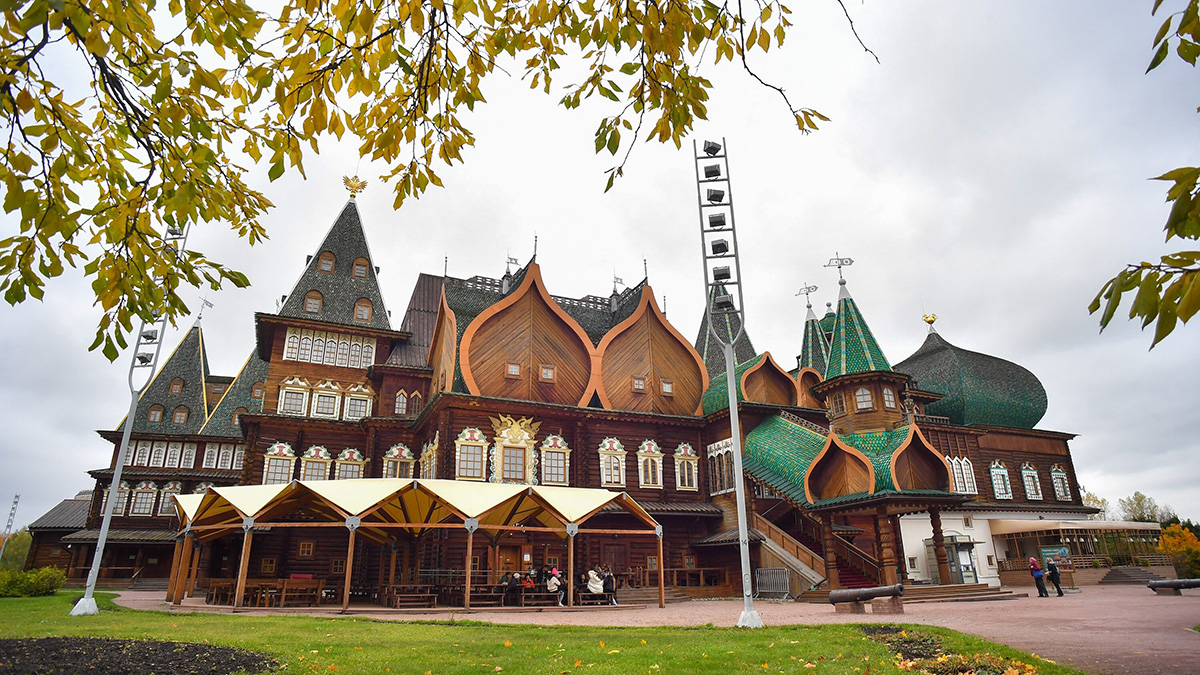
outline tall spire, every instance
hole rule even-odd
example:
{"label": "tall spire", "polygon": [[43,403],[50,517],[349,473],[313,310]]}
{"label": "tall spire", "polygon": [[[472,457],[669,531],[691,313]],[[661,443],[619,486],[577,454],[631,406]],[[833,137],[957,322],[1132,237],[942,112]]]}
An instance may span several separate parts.
{"label": "tall spire", "polygon": [[[205,380],[210,373],[204,347],[202,328],[197,324],[190,328],[151,381],[141,393],[135,414],[133,429],[134,433],[195,434],[205,425],[208,413]],[[151,415],[151,409],[156,407],[155,414]],[[121,429],[123,422],[115,428]]]}
{"label": "tall spire", "polygon": [[[715,329],[726,343],[737,334],[740,326],[740,315],[714,310],[715,297],[727,293],[723,284],[717,284],[711,287],[708,302],[700,327],[695,346],[707,368],[710,378],[725,377],[725,364],[721,342],[714,337],[709,327],[709,316],[716,316]],[[742,330],[741,335],[734,344],[735,367],[753,360],[757,354],[746,331]]]}
{"label": "tall spire", "polygon": [[[348,201],[314,254],[278,313],[282,316],[320,321],[349,326],[361,326],[389,330],[390,324],[355,199]],[[362,310],[359,300],[365,300],[368,309]]]}
{"label": "tall spire", "polygon": [[891,367],[867,325],[849,292],[844,277],[838,281],[840,286],[836,318],[825,376],[826,380],[842,375],[871,371],[890,371]]}
{"label": "tall spire", "polygon": [[828,360],[828,344],[825,338],[825,332],[812,308],[810,294],[816,291],[818,287],[806,285],[797,295],[803,293],[806,297],[806,305],[807,311],[805,323],[802,351],[798,361],[798,368],[812,368],[823,375],[826,371]]}

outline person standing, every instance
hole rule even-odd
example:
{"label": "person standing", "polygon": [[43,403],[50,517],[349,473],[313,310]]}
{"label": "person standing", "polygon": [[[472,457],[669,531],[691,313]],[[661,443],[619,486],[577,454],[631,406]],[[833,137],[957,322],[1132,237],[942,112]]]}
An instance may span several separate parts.
{"label": "person standing", "polygon": [[1031,576],[1033,577],[1037,588],[1039,597],[1049,597],[1044,581],[1044,573],[1040,564],[1035,557],[1030,557],[1029,562],[1029,568]]}
{"label": "person standing", "polygon": [[1060,584],[1061,580],[1060,571],[1053,558],[1047,560],[1045,572],[1046,572],[1046,576],[1054,586],[1057,592],[1057,597],[1063,597],[1064,594]]}
{"label": "person standing", "polygon": [[602,579],[602,584],[603,592],[611,595],[611,605],[618,605],[615,595],[615,577],[611,571],[610,567],[606,564],[603,568]]}
{"label": "person standing", "polygon": [[564,606],[564,592],[562,588],[562,583],[557,573],[557,568],[550,575],[546,583],[547,592],[557,593],[558,599],[558,606]]}

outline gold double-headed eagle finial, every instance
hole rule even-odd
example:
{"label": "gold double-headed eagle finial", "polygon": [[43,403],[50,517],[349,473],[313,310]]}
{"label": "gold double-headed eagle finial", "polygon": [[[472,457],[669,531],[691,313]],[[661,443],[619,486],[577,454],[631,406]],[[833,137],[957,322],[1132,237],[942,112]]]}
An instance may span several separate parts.
{"label": "gold double-headed eagle finial", "polygon": [[928,324],[932,326],[938,318],[936,314],[923,314],[924,321]]}
{"label": "gold double-headed eagle finial", "polygon": [[360,179],[357,175],[352,177],[346,176],[343,177],[344,185],[353,198],[359,193],[365,190],[367,186],[367,181],[363,179]]}

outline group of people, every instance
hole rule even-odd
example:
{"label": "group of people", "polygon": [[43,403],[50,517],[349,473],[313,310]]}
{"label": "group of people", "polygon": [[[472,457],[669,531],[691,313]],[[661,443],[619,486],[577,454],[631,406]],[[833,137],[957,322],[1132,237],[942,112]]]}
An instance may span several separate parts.
{"label": "group of people", "polygon": [[505,572],[497,584],[497,591],[505,594],[505,604],[517,604],[515,600],[521,588],[534,589],[544,586],[548,592],[557,593],[558,597],[558,606],[564,606],[565,592],[565,585],[560,575],[559,568],[555,567],[551,569],[531,569],[528,573],[514,572]]}
{"label": "group of people", "polygon": [[1044,571],[1036,557],[1030,557],[1029,562],[1029,569],[1038,590],[1039,597],[1050,597],[1046,587],[1044,579],[1048,578],[1054,586],[1057,592],[1058,597],[1063,597],[1064,594],[1060,585],[1061,579],[1060,572],[1053,558],[1048,558],[1046,562],[1046,567]]}
{"label": "group of people", "polygon": [[587,570],[580,578],[581,584],[586,587],[589,593],[598,594],[602,593],[611,594],[611,604],[616,606],[616,579],[610,568],[607,564],[601,564],[592,569]]}

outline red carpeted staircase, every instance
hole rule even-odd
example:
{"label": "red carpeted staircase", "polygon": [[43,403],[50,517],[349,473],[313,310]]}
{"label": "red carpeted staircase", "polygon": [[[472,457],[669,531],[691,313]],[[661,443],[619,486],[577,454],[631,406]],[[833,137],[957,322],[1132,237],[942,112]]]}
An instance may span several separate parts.
{"label": "red carpeted staircase", "polygon": [[[875,581],[868,578],[852,567],[842,557],[837,556],[837,567],[839,586],[843,588],[859,588],[872,587],[879,584]],[[815,553],[824,557],[824,549],[822,543],[817,541],[799,528],[793,528],[786,531],[791,536]]]}

